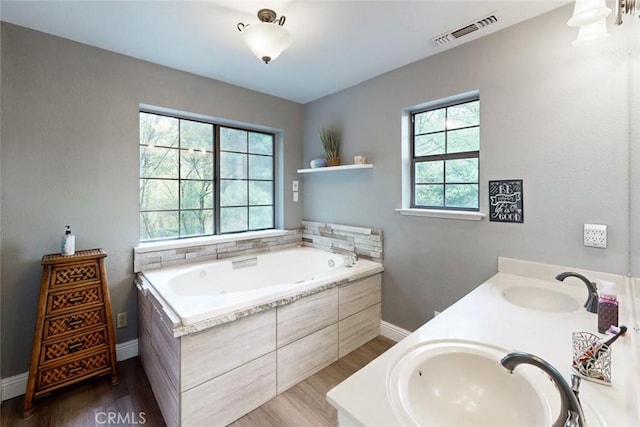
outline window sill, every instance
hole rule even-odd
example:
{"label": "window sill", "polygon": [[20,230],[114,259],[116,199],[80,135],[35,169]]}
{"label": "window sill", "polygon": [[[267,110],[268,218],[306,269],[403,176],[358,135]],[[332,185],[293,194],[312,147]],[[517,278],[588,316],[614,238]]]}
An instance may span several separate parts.
{"label": "window sill", "polygon": [[189,238],[173,240],[168,240],[143,243],[139,243],[138,247],[134,248],[134,252],[137,254],[180,248],[223,243],[270,237],[275,237],[285,235],[288,231],[280,229],[274,229],[272,230],[266,230],[220,235]]}
{"label": "window sill", "polygon": [[400,215],[413,216],[429,217],[433,218],[450,219],[474,221],[482,221],[486,216],[486,214],[479,212],[458,211],[446,210],[423,209],[407,208],[395,209]]}

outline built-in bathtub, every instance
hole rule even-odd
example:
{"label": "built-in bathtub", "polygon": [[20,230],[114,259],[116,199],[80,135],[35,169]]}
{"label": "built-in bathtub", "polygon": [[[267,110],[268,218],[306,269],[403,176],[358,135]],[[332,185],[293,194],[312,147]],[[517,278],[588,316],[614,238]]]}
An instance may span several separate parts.
{"label": "built-in bathtub", "polygon": [[141,274],[180,319],[181,325],[192,325],[200,321],[227,315],[236,311],[261,305],[274,303],[321,289],[326,285],[379,272],[382,264],[366,260],[359,260],[354,265],[347,267],[350,262],[349,257],[309,247],[298,247],[290,249],[227,259],[141,272]]}
{"label": "built-in bathtub", "polygon": [[299,247],[275,252],[247,255],[221,260],[141,272],[137,279],[138,297],[139,355],[167,425],[225,425],[257,407],[378,335],[381,317],[381,280],[382,264],[361,258],[352,267],[350,257],[308,247]]}

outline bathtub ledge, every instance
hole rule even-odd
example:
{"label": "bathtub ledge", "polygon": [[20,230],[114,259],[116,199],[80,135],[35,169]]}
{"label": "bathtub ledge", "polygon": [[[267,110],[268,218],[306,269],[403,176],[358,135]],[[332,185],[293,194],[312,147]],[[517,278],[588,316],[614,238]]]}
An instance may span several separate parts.
{"label": "bathtub ledge", "polygon": [[211,236],[190,238],[186,239],[140,243],[134,250],[135,253],[140,254],[165,250],[177,249],[194,247],[231,242],[239,242],[245,240],[249,240],[261,238],[276,237],[286,235],[289,230],[281,229],[274,229],[272,230],[267,230]]}

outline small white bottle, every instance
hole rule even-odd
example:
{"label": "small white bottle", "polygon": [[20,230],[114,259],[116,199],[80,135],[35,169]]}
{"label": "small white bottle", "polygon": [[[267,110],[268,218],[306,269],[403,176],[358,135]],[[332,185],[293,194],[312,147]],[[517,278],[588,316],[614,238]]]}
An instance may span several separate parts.
{"label": "small white bottle", "polygon": [[75,251],[75,236],[71,233],[70,226],[66,226],[65,234],[61,237],[61,251],[62,255],[68,256],[70,255],[74,255]]}

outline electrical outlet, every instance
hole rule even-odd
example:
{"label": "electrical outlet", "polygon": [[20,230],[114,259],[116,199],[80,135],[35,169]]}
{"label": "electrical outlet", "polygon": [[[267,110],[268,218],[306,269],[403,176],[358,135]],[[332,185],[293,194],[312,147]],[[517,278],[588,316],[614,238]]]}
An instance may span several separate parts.
{"label": "electrical outlet", "polygon": [[127,326],[127,312],[117,313],[117,322],[116,327],[118,328],[122,328]]}
{"label": "electrical outlet", "polygon": [[590,247],[603,248],[607,248],[607,225],[593,224],[584,224],[584,246]]}

